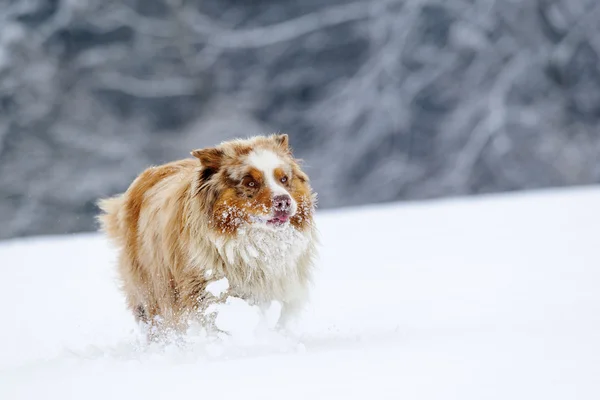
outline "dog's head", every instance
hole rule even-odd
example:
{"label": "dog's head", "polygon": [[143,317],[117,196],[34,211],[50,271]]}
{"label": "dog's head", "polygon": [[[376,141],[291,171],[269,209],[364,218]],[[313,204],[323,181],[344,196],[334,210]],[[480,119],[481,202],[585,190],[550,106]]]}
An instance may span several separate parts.
{"label": "dog's head", "polygon": [[209,214],[210,223],[219,232],[225,234],[234,234],[240,226],[247,224],[261,224],[275,229],[290,224],[299,230],[306,230],[311,223],[314,204],[314,197],[307,175],[302,171],[289,146],[287,134],[279,134],[266,137],[262,136],[225,142],[216,147],[196,150],[190,153],[200,160],[201,167],[198,172],[196,196]]}

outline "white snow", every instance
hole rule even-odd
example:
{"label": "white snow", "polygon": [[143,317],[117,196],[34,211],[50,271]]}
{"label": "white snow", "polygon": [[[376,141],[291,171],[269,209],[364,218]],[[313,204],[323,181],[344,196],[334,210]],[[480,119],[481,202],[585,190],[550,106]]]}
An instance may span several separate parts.
{"label": "white snow", "polygon": [[219,304],[217,307],[217,316],[215,322],[216,326],[221,330],[229,333],[236,340],[240,340],[246,343],[251,342],[261,318],[259,307],[250,305],[240,298],[229,296],[225,304]]}
{"label": "white snow", "polygon": [[[322,246],[311,302],[292,336],[267,330],[269,324],[258,316],[245,321],[223,314],[221,325],[249,333],[244,343],[219,343],[203,339],[202,334],[191,332],[187,342],[162,347],[140,345],[132,317],[127,313],[114,273],[115,254],[102,237],[94,234],[9,241],[0,246],[0,399],[185,399],[189,398],[242,399],[524,399],[600,399],[600,189],[594,188],[397,205],[385,205],[317,213]],[[243,302],[229,301],[230,308],[246,307]]]}
{"label": "white snow", "polygon": [[206,291],[210,293],[215,297],[219,297],[229,289],[229,283],[228,279],[224,277],[218,280],[209,283],[206,287]]}

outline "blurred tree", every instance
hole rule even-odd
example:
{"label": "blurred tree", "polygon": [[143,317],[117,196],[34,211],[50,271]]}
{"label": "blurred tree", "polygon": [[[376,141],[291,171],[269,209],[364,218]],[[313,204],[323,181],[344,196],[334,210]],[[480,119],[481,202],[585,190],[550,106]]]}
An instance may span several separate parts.
{"label": "blurred tree", "polygon": [[124,190],[137,173],[148,165],[187,156],[192,148],[211,145],[232,137],[282,131],[289,133],[297,155],[304,159],[323,208],[387,201],[593,183],[600,180],[600,71],[597,64],[600,47],[600,4],[594,0],[432,0],[296,1],[85,0],[9,0],[0,9],[0,217],[0,238],[34,234],[75,232],[94,229],[95,199]]}

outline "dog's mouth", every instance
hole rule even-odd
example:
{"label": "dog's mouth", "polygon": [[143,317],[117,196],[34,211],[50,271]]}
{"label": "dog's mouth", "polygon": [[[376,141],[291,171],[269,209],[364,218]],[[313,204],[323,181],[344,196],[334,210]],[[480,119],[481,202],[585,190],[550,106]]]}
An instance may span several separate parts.
{"label": "dog's mouth", "polygon": [[282,214],[276,215],[272,218],[267,220],[267,225],[277,226],[281,226],[288,222],[290,218],[288,214],[280,213]]}
{"label": "dog's mouth", "polygon": [[275,212],[274,215],[268,216],[254,216],[251,218],[252,222],[257,223],[262,223],[272,227],[279,227],[283,226],[289,222],[291,215],[285,212]]}

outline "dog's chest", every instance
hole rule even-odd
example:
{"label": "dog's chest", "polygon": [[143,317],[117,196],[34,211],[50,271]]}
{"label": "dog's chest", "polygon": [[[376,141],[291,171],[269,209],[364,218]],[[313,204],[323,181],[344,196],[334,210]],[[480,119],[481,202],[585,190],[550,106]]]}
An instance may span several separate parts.
{"label": "dog's chest", "polygon": [[227,265],[230,281],[241,290],[255,297],[264,299],[285,297],[287,291],[295,291],[297,286],[304,284],[303,280],[305,276],[300,261],[310,244],[310,239],[307,234],[298,231],[291,226],[287,226],[277,229],[271,229],[267,227],[250,227],[238,230],[238,235],[233,239],[216,241],[217,249]]}

